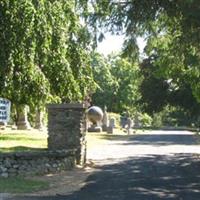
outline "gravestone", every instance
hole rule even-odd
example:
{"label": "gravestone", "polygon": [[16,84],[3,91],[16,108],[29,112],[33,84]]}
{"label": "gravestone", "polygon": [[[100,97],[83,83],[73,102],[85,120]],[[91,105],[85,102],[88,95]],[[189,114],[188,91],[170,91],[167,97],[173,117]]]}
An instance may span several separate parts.
{"label": "gravestone", "polygon": [[116,126],[115,122],[115,118],[110,118],[109,123],[109,125],[107,129],[107,133],[113,133],[113,131]]}
{"label": "gravestone", "polygon": [[105,105],[104,109],[103,118],[102,123],[103,123],[102,127],[103,131],[107,131],[108,125],[108,117],[107,108]]}
{"label": "gravestone", "polygon": [[43,119],[43,115],[44,115],[43,111],[39,110],[36,111],[36,115],[35,118],[36,116],[35,124],[35,128],[39,130],[44,130]]}
{"label": "gravestone", "polygon": [[92,122],[92,125],[88,128],[88,132],[101,132],[102,130],[101,126],[100,125],[101,122],[103,118],[103,112],[100,107],[94,106],[90,107],[87,111],[87,115],[88,119]]}
{"label": "gravestone", "polygon": [[136,114],[134,120],[134,128],[137,128],[135,129],[140,128],[140,123],[138,114]]}
{"label": "gravestone", "polygon": [[116,126],[116,122],[115,118],[110,118],[109,125],[109,127],[115,128]]}
{"label": "gravestone", "polygon": [[125,128],[127,124],[127,117],[123,116],[121,117],[120,118],[120,124],[122,128]]}
{"label": "gravestone", "polygon": [[28,115],[29,107],[26,105],[19,105],[17,108],[17,121],[16,125],[18,130],[29,130],[31,129],[30,122],[29,124],[27,113]]}
{"label": "gravestone", "polygon": [[47,106],[48,112],[48,147],[51,151],[52,150],[76,149],[76,163],[81,165],[85,163],[86,159],[86,138],[85,140],[86,132],[86,108],[85,104],[73,103],[75,104],[50,104]]}
{"label": "gravestone", "polygon": [[128,116],[127,123],[127,132],[129,136],[131,134],[131,130],[133,125],[133,122],[131,118],[129,117]]}

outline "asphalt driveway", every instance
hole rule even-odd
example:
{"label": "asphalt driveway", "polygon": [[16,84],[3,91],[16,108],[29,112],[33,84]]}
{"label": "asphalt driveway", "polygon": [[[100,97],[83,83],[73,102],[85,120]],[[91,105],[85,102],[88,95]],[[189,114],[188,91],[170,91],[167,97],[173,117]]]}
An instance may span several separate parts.
{"label": "asphalt driveway", "polygon": [[150,133],[144,132],[143,134],[130,137],[114,136],[110,138],[107,143],[102,146],[98,146],[91,151],[88,152],[88,159],[92,160],[95,164],[95,170],[88,177],[85,185],[79,190],[67,195],[60,195],[40,197],[29,196],[23,197],[15,197],[14,200],[155,200],[159,199],[194,200],[200,200],[200,145],[198,145],[196,136],[193,133],[185,131],[153,131]]}

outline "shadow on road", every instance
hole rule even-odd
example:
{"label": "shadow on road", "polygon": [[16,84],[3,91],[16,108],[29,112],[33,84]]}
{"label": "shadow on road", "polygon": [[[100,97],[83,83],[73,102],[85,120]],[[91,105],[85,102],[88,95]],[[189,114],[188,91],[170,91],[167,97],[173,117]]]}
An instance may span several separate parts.
{"label": "shadow on road", "polygon": [[194,135],[185,133],[183,134],[172,134],[168,133],[170,134],[142,134],[129,136],[125,135],[102,135],[102,137],[100,138],[105,139],[111,141],[118,141],[118,144],[129,145],[159,145],[157,146],[166,145],[197,145],[198,143],[198,138],[199,136]]}
{"label": "shadow on road", "polygon": [[66,199],[83,200],[110,200],[114,199],[117,200],[148,199],[188,199],[186,200],[200,199],[200,162],[191,155],[180,154],[173,156],[157,156],[153,155],[144,157],[129,158],[128,160],[122,161],[116,164],[101,166],[98,167],[99,171],[88,177],[86,186],[79,191],[70,196],[66,196]]}
{"label": "shadow on road", "polygon": [[196,145],[197,143],[196,139],[195,141],[195,136],[191,135],[186,135],[188,134],[182,135],[177,134],[169,135],[171,134],[167,135],[168,134],[164,135],[160,134],[156,135],[149,135],[145,134],[147,135],[139,135],[133,138],[130,138],[127,143],[123,143],[126,145],[135,145],[139,144],[140,145],[173,145]]}
{"label": "shadow on road", "polygon": [[[114,142],[114,145],[111,141],[111,146],[105,147],[108,149],[97,149],[106,153],[110,148],[111,150],[112,159],[97,160],[94,172],[86,179],[85,185],[80,190],[65,196],[58,195],[54,197],[25,197],[15,198],[15,200],[158,200],[162,199],[173,200],[200,200],[200,154],[193,154],[188,152],[188,149],[184,151],[184,145],[196,145],[197,143],[194,135],[190,133],[184,132],[180,134],[165,132],[165,134],[160,134],[157,131],[156,134],[146,134],[131,136],[124,136],[120,135],[114,136],[102,136]],[[181,152],[187,152],[185,153],[174,153],[170,152],[171,146],[169,145],[181,145]],[[165,146],[170,154],[165,153],[159,155],[160,148],[157,146]],[[132,156],[130,157],[115,157],[115,153],[125,153]],[[139,150],[143,150],[145,148],[147,149],[147,153],[141,152],[144,155],[137,154]],[[114,151],[111,147],[119,144],[122,144],[116,147],[118,151]],[[152,151],[151,145],[155,145],[155,146]],[[127,147],[122,145],[132,145]],[[142,148],[137,148],[140,144]]]}
{"label": "shadow on road", "polygon": [[[137,157],[131,157],[125,160],[120,160],[116,163],[105,165],[100,165],[96,167],[96,171],[87,178],[85,186],[78,191],[66,196],[48,197],[39,197],[35,198],[31,197],[27,197],[23,200],[46,200],[44,199],[53,200],[135,200],[155,200],[159,199],[192,200],[200,200],[200,161],[198,157],[190,154],[178,154],[176,155],[153,155]],[[22,200],[23,198],[18,198]]]}

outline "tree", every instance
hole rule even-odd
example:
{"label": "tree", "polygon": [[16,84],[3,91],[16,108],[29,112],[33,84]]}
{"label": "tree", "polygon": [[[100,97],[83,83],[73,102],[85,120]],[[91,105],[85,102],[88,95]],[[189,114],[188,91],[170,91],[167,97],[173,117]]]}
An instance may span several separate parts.
{"label": "tree", "polygon": [[111,71],[113,75],[116,79],[119,85],[118,90],[116,97],[117,97],[115,105],[115,109],[119,111],[117,112],[123,113],[121,112],[127,111],[133,114],[137,109],[138,108],[137,103],[138,102],[140,98],[139,88],[140,82],[141,84],[142,77],[139,71],[139,66],[137,62],[132,63],[127,59],[117,57],[112,61],[111,59],[111,67],[112,65]]}
{"label": "tree", "polygon": [[1,46],[0,57],[0,78],[1,82],[0,87],[0,91],[1,95],[10,99],[17,104],[28,104],[30,105],[44,101],[46,101],[49,91],[49,85],[48,81],[44,75],[39,67],[35,65],[34,60],[35,50],[34,31],[33,33],[34,26],[34,22],[35,10],[33,4],[29,1],[22,0],[20,1],[0,1],[0,14],[1,12],[0,21],[0,42]]}
{"label": "tree", "polygon": [[107,58],[103,57],[96,53],[93,60],[93,67],[95,80],[99,86],[97,90],[93,95],[93,103],[102,107],[107,106],[109,111],[120,113],[125,112],[123,111],[128,111],[132,114],[136,109],[136,102],[140,99],[140,95],[138,91],[139,85],[141,81],[141,77],[139,72],[139,68],[137,63],[132,63],[127,60],[115,55],[111,55]]}
{"label": "tree", "polygon": [[154,64],[155,57],[151,56],[151,57],[144,59],[142,63],[140,65],[140,70],[143,77],[143,79],[139,87],[140,88],[141,98],[138,103],[141,104],[144,111],[151,115],[156,112],[159,112],[163,110],[164,106],[166,106],[169,102],[168,103],[169,89],[169,85],[166,79],[162,77],[157,77],[156,74],[157,67]]}
{"label": "tree", "polygon": [[[136,38],[141,35],[147,39],[155,39],[162,36],[168,40],[170,48],[161,49],[166,52],[165,56],[170,56],[171,61],[169,62],[172,64],[172,60],[175,61],[173,65],[169,65],[166,68],[168,73],[176,73],[178,76],[177,70],[177,64],[179,60],[185,65],[178,70],[183,72],[188,83],[191,87],[193,94],[198,101],[200,101],[200,86],[199,63],[200,57],[199,53],[200,49],[199,43],[200,39],[200,34],[199,30],[200,24],[200,14],[199,1],[197,0],[187,0],[183,1],[179,0],[174,1],[168,0],[165,1],[161,0],[126,0],[122,1],[108,0],[102,1],[93,1],[93,12],[91,12],[90,19],[89,21],[92,27],[98,32],[102,27],[116,34],[121,33],[119,32],[125,33],[126,39],[124,44],[124,48],[126,55],[129,54],[130,56],[137,55],[137,49]],[[184,72],[185,68],[189,68],[185,72]]]}
{"label": "tree", "polygon": [[78,101],[82,101],[89,91],[94,89],[94,83],[90,66],[90,52],[91,50],[90,35],[86,25],[81,24],[81,11],[77,10],[79,1],[64,1],[32,0],[6,1],[4,0],[0,2],[0,42],[1,46],[0,57],[0,76],[1,80],[0,93],[1,95],[10,99],[17,104],[41,105],[42,106],[48,101],[61,102]]}
{"label": "tree", "polygon": [[[191,86],[184,78],[180,76],[180,73],[171,75],[165,76],[159,71],[168,69],[164,63],[159,63],[159,60],[164,57],[163,55],[156,54],[156,56],[151,55],[151,56],[143,61],[140,68],[144,78],[140,86],[141,98],[140,102],[143,106],[144,111],[150,114],[156,113],[161,111],[168,105],[173,106],[179,108],[184,111],[186,115],[190,118],[197,117],[200,111],[200,107],[195,97],[193,96]],[[177,77],[178,81],[174,78]]]}
{"label": "tree", "polygon": [[101,107],[107,106],[109,112],[110,111],[114,111],[113,104],[115,103],[114,100],[115,98],[116,100],[117,93],[119,86],[117,81],[116,80],[116,79],[111,72],[111,66],[107,58],[97,53],[94,53],[92,56],[92,63],[91,63],[93,71],[94,77],[94,79],[98,86],[96,91],[95,92],[92,96],[92,103]]}

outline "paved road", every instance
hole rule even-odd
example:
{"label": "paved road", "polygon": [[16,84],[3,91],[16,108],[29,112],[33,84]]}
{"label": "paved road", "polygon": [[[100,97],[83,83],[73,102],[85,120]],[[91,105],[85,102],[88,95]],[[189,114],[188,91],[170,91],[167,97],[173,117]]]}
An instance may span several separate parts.
{"label": "paved road", "polygon": [[189,132],[161,131],[155,131],[150,134],[144,134],[131,137],[113,136],[108,143],[101,147],[101,151],[98,147],[91,152],[88,153],[88,157],[96,162],[96,169],[86,180],[86,185],[78,191],[66,196],[44,197],[25,197],[15,198],[15,200],[157,200],[161,199],[174,200],[200,200],[200,147],[196,142],[195,136]]}

